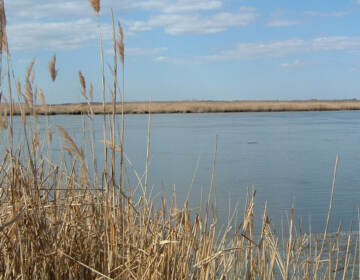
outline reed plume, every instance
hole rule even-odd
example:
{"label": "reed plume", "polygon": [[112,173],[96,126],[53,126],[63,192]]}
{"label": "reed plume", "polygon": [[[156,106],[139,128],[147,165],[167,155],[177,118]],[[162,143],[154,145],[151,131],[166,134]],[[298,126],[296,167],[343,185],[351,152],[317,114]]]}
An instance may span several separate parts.
{"label": "reed plume", "polygon": [[39,95],[41,103],[42,106],[45,107],[46,107],[46,103],[44,93],[43,95],[43,90],[41,89],[39,89]]}
{"label": "reed plume", "polygon": [[89,0],[89,2],[90,2],[93,9],[96,15],[97,14],[98,16],[100,9],[100,0]]}
{"label": "reed plume", "polygon": [[26,100],[29,106],[32,107],[34,102],[33,85],[33,69],[35,62],[34,60],[33,60],[28,67],[27,70],[25,78],[25,90],[24,88],[25,96]]}
{"label": "reed plume", "polygon": [[79,78],[81,89],[81,93],[86,99],[86,84],[85,79],[81,71],[78,72]]}
{"label": "reed plume", "polygon": [[124,36],[123,29],[119,21],[118,23],[119,39],[117,46],[118,44],[118,51],[120,55],[120,59],[123,65],[124,63]]}
{"label": "reed plume", "polygon": [[65,146],[62,148],[71,154],[75,154],[78,155],[80,159],[83,159],[84,157],[83,151],[79,149],[79,148],[75,143],[74,141],[68,133],[62,126],[58,125],[57,126],[58,130],[63,138],[67,144],[67,146]]}
{"label": "reed plume", "polygon": [[1,0],[0,5],[0,25],[1,23],[0,30],[1,34],[0,47],[1,53],[3,50],[8,54],[9,54],[7,37],[6,26],[6,15],[5,11],[4,2],[5,1]]}
{"label": "reed plume", "polygon": [[54,54],[49,64],[49,70],[52,81],[54,82],[57,76],[58,70],[56,68],[56,54]]}

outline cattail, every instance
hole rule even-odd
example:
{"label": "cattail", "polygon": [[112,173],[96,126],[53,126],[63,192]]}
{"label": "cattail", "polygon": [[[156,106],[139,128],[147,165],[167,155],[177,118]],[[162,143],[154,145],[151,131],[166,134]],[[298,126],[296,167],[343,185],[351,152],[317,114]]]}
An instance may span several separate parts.
{"label": "cattail", "polygon": [[81,93],[86,99],[86,84],[85,79],[81,71],[79,71],[78,74],[79,74],[79,78],[81,87]]}
{"label": "cattail", "polygon": [[100,8],[100,0],[89,0],[89,2],[90,2],[93,9],[95,13],[95,14],[99,14]]}
{"label": "cattail", "polygon": [[52,81],[54,82],[56,78],[58,70],[54,67],[56,67],[56,54],[54,54],[49,64],[49,70]]}
{"label": "cattail", "polygon": [[123,65],[124,63],[124,36],[123,29],[119,21],[118,24],[119,36],[118,47],[118,51],[120,55],[120,59],[122,63]]}

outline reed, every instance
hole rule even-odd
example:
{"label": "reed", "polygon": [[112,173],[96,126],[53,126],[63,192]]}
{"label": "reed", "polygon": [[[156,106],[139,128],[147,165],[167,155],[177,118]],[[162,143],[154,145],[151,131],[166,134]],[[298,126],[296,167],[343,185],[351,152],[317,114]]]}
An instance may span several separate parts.
{"label": "reed", "polygon": [[56,54],[54,54],[49,64],[49,71],[52,81],[54,82],[57,76],[58,69],[57,71],[56,66]]}
{"label": "reed", "polygon": [[[17,90],[20,103],[15,105],[16,111],[9,111],[9,104],[2,104],[0,133],[9,139],[9,146],[1,147],[0,172],[0,279],[341,279],[359,279],[360,251],[360,234],[342,233],[340,229],[336,234],[328,234],[328,228],[335,185],[336,162],[328,216],[324,218],[325,229],[323,234],[301,233],[292,214],[290,219],[286,237],[281,237],[273,227],[265,209],[262,217],[254,217],[256,191],[248,192],[244,212],[239,214],[236,208],[229,216],[227,223],[222,226],[218,224],[214,207],[216,199],[213,195],[215,187],[216,150],[214,156],[211,183],[207,198],[201,200],[198,211],[190,209],[186,199],[181,207],[176,207],[176,191],[172,202],[162,198],[161,206],[155,207],[153,199],[147,191],[148,182],[151,120],[149,115],[147,150],[144,160],[146,168],[144,174],[136,174],[141,192],[137,194],[135,188],[125,189],[123,180],[116,181],[125,171],[124,165],[132,166],[124,151],[125,121],[121,120],[120,136],[116,137],[117,125],[114,113],[134,110],[133,106],[145,106],[142,110],[153,113],[156,108],[168,103],[153,102],[144,104],[124,103],[124,80],[121,89],[122,102],[119,107],[115,100],[120,88],[117,84],[116,59],[113,66],[112,103],[103,102],[99,108],[92,103],[92,85],[88,92],[84,75],[79,71],[80,92],[86,101],[77,109],[84,114],[83,138],[90,140],[77,143],[63,127],[57,125],[57,135],[63,142],[61,159],[54,160],[49,156],[53,133],[49,126],[42,127],[36,115],[43,112],[53,113],[53,106],[47,105],[43,93],[34,84],[34,72],[35,62],[31,63],[25,77],[25,85],[17,84]],[[104,154],[110,153],[110,164],[103,164],[103,171],[98,171],[93,124],[93,116],[105,107],[104,125],[111,130],[109,140],[104,132]],[[23,139],[15,139],[11,130],[6,129],[8,122],[18,111],[22,118]],[[118,47],[123,35],[114,38],[114,54],[124,66],[123,49]],[[90,1],[96,13],[100,10],[100,1]],[[255,230],[255,219],[261,220],[259,234]],[[47,137],[40,132],[44,129],[48,133]],[[250,102],[248,106],[261,106]],[[212,102],[204,102],[207,107]],[[123,162],[115,161],[120,157]]]}
{"label": "reed", "polygon": [[[310,100],[306,101],[151,101],[151,113],[154,114],[205,113],[232,113],[255,112],[292,112],[325,111],[333,111],[360,110],[360,100],[322,100],[314,101]],[[123,102],[121,101],[115,104],[106,102],[104,107],[102,103],[91,103],[94,114],[105,114],[112,114],[113,111],[116,114],[149,114],[149,109],[148,102]],[[71,104],[56,104],[49,105],[49,113],[53,115],[60,114],[86,114],[88,109],[87,102],[83,103]],[[0,104],[0,112],[9,111],[7,104]],[[41,107],[35,105],[34,108],[38,114],[45,114]],[[19,103],[18,108],[14,108],[14,115],[20,115]]]}

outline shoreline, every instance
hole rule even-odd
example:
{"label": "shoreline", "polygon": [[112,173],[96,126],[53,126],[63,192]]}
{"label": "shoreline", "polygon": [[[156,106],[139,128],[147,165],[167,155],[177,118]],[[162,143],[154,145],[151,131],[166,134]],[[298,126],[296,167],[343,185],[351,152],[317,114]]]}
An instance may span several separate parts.
{"label": "shoreline", "polygon": [[[142,102],[124,102],[124,114],[157,114],[188,113],[220,113],[253,112],[263,112],[322,111],[360,110],[360,100],[310,100],[300,101],[297,100],[293,101],[164,101]],[[31,108],[39,115],[74,115],[87,114],[92,112],[95,114],[104,114],[104,108],[102,103],[92,103],[90,108],[89,104],[83,103],[74,103],[70,104],[36,105]],[[28,105],[22,104],[15,104],[13,115],[20,115],[22,111],[28,114],[32,111]],[[0,104],[0,115],[9,114],[10,109],[8,104]],[[105,105],[105,114],[112,113],[113,106],[110,102]],[[116,103],[116,114],[122,114],[122,107],[121,103]]]}

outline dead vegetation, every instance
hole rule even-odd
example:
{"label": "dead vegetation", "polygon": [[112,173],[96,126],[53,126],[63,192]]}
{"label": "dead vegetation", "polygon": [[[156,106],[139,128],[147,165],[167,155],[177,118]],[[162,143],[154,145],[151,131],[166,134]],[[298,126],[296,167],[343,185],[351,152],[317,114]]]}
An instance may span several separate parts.
{"label": "dead vegetation", "polygon": [[[228,223],[221,228],[212,209],[212,184],[210,188],[208,198],[201,201],[199,211],[191,211],[186,201],[180,208],[173,202],[162,201],[161,207],[155,208],[147,192],[147,176],[138,175],[140,195],[135,196],[132,191],[125,192],[123,175],[126,158],[123,147],[124,123],[122,118],[120,136],[116,137],[116,118],[104,117],[104,170],[94,173],[98,166],[92,137],[88,138],[88,143],[77,143],[63,127],[57,127],[57,134],[63,141],[62,151],[65,157],[58,161],[51,160],[46,149],[53,139],[53,129],[45,124],[42,128],[37,120],[38,113],[53,114],[53,107],[45,104],[45,99],[34,83],[33,63],[29,66],[25,79],[25,86],[17,85],[17,93],[22,104],[15,104],[12,111],[13,99],[9,91],[1,115],[1,133],[6,142],[2,143],[0,167],[0,278],[5,279],[341,279],[359,279],[359,233],[354,232],[329,234],[326,229],[323,235],[302,234],[295,226],[294,214],[290,218],[286,236],[281,237],[273,230],[265,209],[263,217],[254,217],[254,203],[255,193],[249,193],[244,213],[240,216],[229,217]],[[86,113],[91,133],[92,115],[102,110],[91,104],[87,96],[93,95],[80,71],[79,75],[82,93],[87,102],[76,110]],[[150,110],[148,105],[132,103],[117,105],[114,100],[112,105],[103,104],[105,111],[114,113],[133,110],[138,106],[145,112]],[[200,104],[211,107],[212,102],[185,103],[175,105],[192,106],[192,110],[202,111]],[[124,97],[124,86],[119,87],[114,76],[113,101],[121,90],[122,101]],[[263,219],[259,235],[254,232],[254,219]],[[22,126],[14,128],[13,119],[16,113],[21,115]],[[23,138],[14,140],[14,129],[23,129]],[[152,103],[151,112],[157,106],[168,109],[169,103]],[[100,7],[100,1],[90,1],[98,15]],[[249,107],[259,110],[263,104],[248,102]],[[114,56],[119,55],[120,62],[124,65],[123,57],[115,49]],[[93,151],[85,154],[85,144]],[[41,129],[47,132],[48,137],[42,137]],[[329,217],[323,224],[329,223],[331,208],[330,202]],[[42,105],[35,103],[40,97]],[[117,74],[116,65],[113,70]],[[148,135],[150,141],[150,129]]]}
{"label": "dead vegetation", "polygon": [[[149,105],[149,102],[124,102],[124,114],[146,114],[150,112],[153,114],[186,113],[207,113],[252,112],[274,112],[297,111],[328,111],[351,110],[360,110],[360,101],[356,100],[321,100],[311,101],[152,101]],[[61,104],[42,106],[35,106],[34,108],[38,114],[49,114],[53,115],[60,114],[87,114],[89,104],[83,103],[81,104]],[[98,104],[92,103],[91,106],[95,114],[103,114],[104,108],[102,103]],[[105,103],[105,113],[110,114],[114,111],[114,104],[110,103]],[[14,108],[14,114],[19,115],[22,110],[28,112],[26,107],[19,104]],[[122,104],[118,102],[115,106],[115,114],[122,114]],[[0,105],[0,112],[9,111],[5,104]]]}

